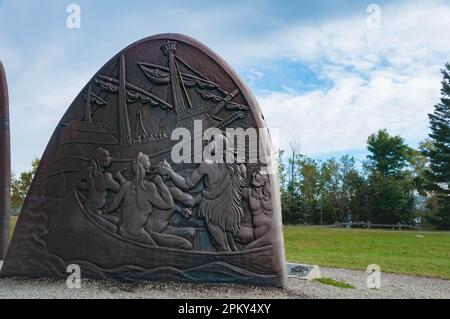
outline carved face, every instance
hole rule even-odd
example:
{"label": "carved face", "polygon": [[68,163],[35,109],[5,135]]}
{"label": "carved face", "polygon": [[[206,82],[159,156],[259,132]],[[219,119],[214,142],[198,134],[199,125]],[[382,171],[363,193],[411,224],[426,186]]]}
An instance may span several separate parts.
{"label": "carved face", "polygon": [[256,172],[252,175],[252,178],[251,182],[252,186],[257,187],[257,188],[261,187],[265,185],[266,181],[262,174],[260,172]]}
{"label": "carved face", "polygon": [[96,150],[95,158],[97,163],[101,166],[104,167],[108,167],[111,165],[112,159],[111,155],[110,154],[107,150],[100,148]]}
{"label": "carved face", "polygon": [[145,171],[145,172],[149,172],[151,167],[151,163],[149,158],[148,155],[141,153],[138,156],[138,160],[140,164],[141,164]]}
{"label": "carved face", "polygon": [[145,171],[148,172],[150,170],[151,166],[151,164],[148,156],[147,155],[144,163],[144,165]]}

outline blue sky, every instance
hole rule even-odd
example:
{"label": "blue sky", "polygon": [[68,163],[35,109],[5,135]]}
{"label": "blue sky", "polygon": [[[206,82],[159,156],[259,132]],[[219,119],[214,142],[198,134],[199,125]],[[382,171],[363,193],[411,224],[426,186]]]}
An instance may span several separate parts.
{"label": "blue sky", "polygon": [[[33,158],[41,155],[54,128],[73,99],[94,73],[117,52],[138,39],[162,32],[179,32],[195,37],[215,51],[231,64],[252,89],[258,100],[270,127],[279,129],[280,146],[285,149],[288,141],[295,141],[303,152],[318,159],[350,153],[362,159],[365,154],[365,141],[369,134],[385,127],[391,134],[400,134],[413,146],[426,137],[428,130],[427,115],[440,97],[440,69],[450,58],[450,42],[445,35],[450,28],[450,1],[245,1],[110,1],[0,0],[0,58],[5,65],[10,88],[13,170],[17,172],[28,168]],[[73,3],[81,7],[81,29],[66,28],[67,6]],[[366,24],[370,14],[366,10],[370,3],[376,3],[381,10],[379,28],[371,28]]]}

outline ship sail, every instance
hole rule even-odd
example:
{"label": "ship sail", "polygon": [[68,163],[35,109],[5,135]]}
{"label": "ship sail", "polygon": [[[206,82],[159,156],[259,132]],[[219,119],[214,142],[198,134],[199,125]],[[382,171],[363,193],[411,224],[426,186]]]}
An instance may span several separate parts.
{"label": "ship sail", "polygon": [[[137,63],[146,78],[156,85],[168,85],[167,98],[159,97],[137,86],[127,82],[127,77],[125,56],[121,55],[118,60],[118,78],[100,74],[95,77],[95,82],[104,90],[118,94],[119,96],[116,112],[111,113],[118,117],[118,125],[115,130],[121,146],[127,146],[146,142],[149,138],[153,139],[162,137],[175,126],[180,127],[193,127],[193,117],[206,111],[202,109],[193,108],[189,94],[193,92],[200,95],[202,99],[212,101],[215,105],[206,112],[210,115],[215,122],[230,124],[234,120],[241,118],[243,112],[247,111],[247,106],[231,101],[240,92],[236,88],[230,93],[224,90],[217,84],[208,79],[176,55],[176,42],[169,40],[161,46],[161,50],[168,60],[168,66],[159,65],[141,62]],[[158,105],[163,109],[174,110],[174,117],[170,114],[159,121],[156,132],[148,132],[144,124],[145,120],[142,111],[142,105],[135,114],[129,112],[128,105],[137,102],[154,106]],[[234,112],[231,117],[223,118],[218,117],[218,113],[223,109]],[[91,121],[90,116],[85,116],[86,121]],[[91,106],[86,104],[86,110]],[[188,89],[195,88],[188,93]]]}
{"label": "ship sail", "polygon": [[154,68],[143,65],[141,65],[141,68],[147,78],[148,78],[154,83],[160,85],[164,84],[168,84],[170,81],[170,73],[162,70],[158,67]]}

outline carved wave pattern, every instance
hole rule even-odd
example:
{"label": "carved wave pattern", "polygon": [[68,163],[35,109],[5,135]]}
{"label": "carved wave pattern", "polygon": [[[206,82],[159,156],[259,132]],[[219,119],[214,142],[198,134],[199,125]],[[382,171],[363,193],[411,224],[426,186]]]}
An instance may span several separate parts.
{"label": "carved wave pattern", "polygon": [[[15,238],[13,254],[8,256],[7,262],[15,265],[15,267],[7,267],[8,271],[1,274],[5,276],[23,276],[32,277],[67,278],[66,268],[70,264],[77,264],[81,267],[82,277],[89,278],[101,278],[109,280],[134,281],[147,280],[176,280],[192,282],[212,282],[227,283],[236,282],[266,285],[270,282],[276,282],[278,276],[274,274],[267,274],[267,269],[263,266],[266,256],[262,248],[259,262],[241,260],[243,252],[237,254],[229,253],[221,257],[211,258],[210,254],[204,252],[184,251],[173,249],[164,249],[155,247],[147,248],[153,251],[153,259],[157,260],[157,264],[169,264],[170,266],[145,267],[134,264],[126,264],[108,268],[87,259],[83,260],[72,260],[53,252],[49,252],[46,245],[49,220],[61,201],[42,197],[30,199],[30,210],[25,221],[20,225],[21,229]],[[180,266],[184,266],[190,255],[196,255],[195,260],[205,260],[203,264],[181,269],[175,266],[174,260],[181,261]],[[229,259],[232,263],[222,260],[213,260],[217,259]],[[139,263],[146,264],[143,260],[138,259]],[[237,262],[241,267],[232,265]],[[70,243],[69,237],[65,245]],[[72,248],[69,244],[68,251]],[[260,254],[255,250],[253,253]]]}
{"label": "carved wave pattern", "polygon": [[90,262],[74,260],[69,263],[78,264],[82,270],[82,276],[116,280],[118,279],[127,281],[154,280],[175,280],[193,282],[200,282],[211,281],[226,283],[239,281],[240,282],[251,282],[253,283],[264,280],[265,285],[270,280],[278,277],[275,275],[263,275],[251,272],[224,262],[212,262],[199,266],[184,270],[173,267],[163,266],[154,268],[150,270],[136,265],[128,265],[110,269],[105,268]]}
{"label": "carved wave pattern", "polygon": [[[66,275],[65,268],[66,270],[65,262],[59,257],[47,252],[46,247],[46,239],[48,231],[48,225],[51,215],[59,204],[59,200],[51,199],[43,196],[41,197],[29,197],[18,219],[24,219],[17,223],[15,233],[10,247],[14,247],[8,255],[3,266],[1,275],[10,276],[19,276],[23,274],[27,274],[31,277],[42,277],[55,276],[62,277]],[[10,263],[15,267],[5,267]],[[9,273],[4,273],[6,268]]]}

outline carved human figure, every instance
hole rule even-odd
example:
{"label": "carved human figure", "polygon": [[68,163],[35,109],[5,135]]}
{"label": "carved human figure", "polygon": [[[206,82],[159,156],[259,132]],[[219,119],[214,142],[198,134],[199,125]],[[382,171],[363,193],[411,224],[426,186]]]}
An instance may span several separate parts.
{"label": "carved human figure", "polygon": [[112,198],[108,206],[108,213],[119,209],[121,214],[119,225],[119,231],[124,237],[154,245],[158,245],[150,234],[145,231],[144,227],[150,215],[155,208],[166,210],[174,208],[174,203],[169,191],[162,179],[160,175],[153,175],[153,181],[146,180],[146,175],[150,170],[151,164],[148,156],[139,152],[133,166],[135,177],[133,181],[126,181],[119,171],[116,175],[116,179],[120,181],[120,190]]}
{"label": "carved human figure", "polygon": [[212,241],[213,245],[217,251],[233,251],[238,250],[235,240],[235,236],[239,232],[240,226],[243,216],[243,210],[241,204],[243,193],[245,188],[246,168],[245,164],[239,164],[229,160],[234,157],[234,150],[230,147],[229,142],[226,136],[222,134],[216,134],[209,145],[212,152],[223,151],[223,160],[219,161],[213,160],[205,160],[192,172],[190,176],[184,177],[176,173],[165,163],[164,165],[160,164],[160,174],[164,175],[168,175],[175,185],[183,191],[187,191],[193,188],[202,181],[203,183],[203,190],[201,194],[201,198],[197,212],[198,217],[205,219]]}
{"label": "carved human figure", "polygon": [[270,182],[268,175],[258,170],[252,176],[250,188],[248,190],[248,201],[252,216],[252,222],[254,227],[253,232],[254,240],[246,246],[244,248],[245,250],[272,244],[271,243],[270,225],[272,224],[273,208],[273,204],[271,200],[270,186]]}
{"label": "carved human figure", "polygon": [[117,192],[120,190],[120,184],[116,181],[114,179],[111,173],[105,171],[111,164],[112,158],[107,150],[102,148],[97,148],[94,153],[90,165],[80,172],[80,182],[77,187],[81,190],[87,190],[87,196],[85,206],[87,209],[98,214],[102,214],[104,212],[104,208],[107,201],[108,191]]}
{"label": "carved human figure", "polygon": [[[174,206],[167,209],[162,209],[158,207],[153,207],[153,209],[144,228],[149,233],[155,238],[160,245],[169,247],[186,248],[192,248],[192,243],[195,236],[195,229],[191,227],[175,227],[169,226],[169,223],[173,214],[177,212],[184,218],[189,218],[192,214],[192,209],[197,203],[196,199],[189,194],[179,189],[178,187],[170,186],[168,188],[174,202]],[[176,237],[182,237],[190,242],[190,244],[180,242],[180,238]],[[181,207],[176,204],[182,204],[185,207]]]}

